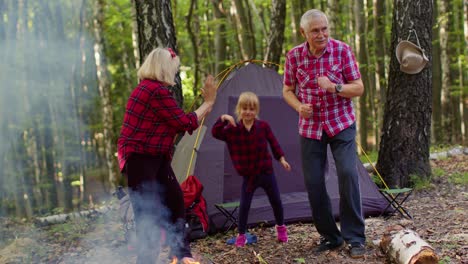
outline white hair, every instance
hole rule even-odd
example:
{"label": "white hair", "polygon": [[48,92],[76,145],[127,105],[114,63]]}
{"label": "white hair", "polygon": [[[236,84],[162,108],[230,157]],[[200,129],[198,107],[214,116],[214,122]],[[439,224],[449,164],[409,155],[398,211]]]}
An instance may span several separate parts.
{"label": "white hair", "polygon": [[305,30],[307,30],[310,23],[313,19],[322,17],[325,18],[325,19],[328,25],[328,19],[325,13],[317,9],[312,9],[307,11],[302,15],[300,22],[300,27]]}
{"label": "white hair", "polygon": [[148,79],[157,80],[164,83],[168,85],[175,85],[175,76],[179,69],[180,64],[180,60],[178,56],[173,56],[169,50],[165,48],[158,47],[149,53],[145,60],[141,66],[137,73],[139,80]]}

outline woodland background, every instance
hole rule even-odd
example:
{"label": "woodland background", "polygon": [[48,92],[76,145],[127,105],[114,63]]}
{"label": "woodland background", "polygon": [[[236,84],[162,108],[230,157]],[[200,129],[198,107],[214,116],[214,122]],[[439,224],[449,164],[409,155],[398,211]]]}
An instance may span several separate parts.
{"label": "woodland background", "polygon": [[[116,165],[116,143],[128,96],[137,83],[136,70],[146,54],[156,46],[171,46],[181,56],[182,66],[177,85],[172,87],[176,98],[186,110],[196,103],[203,76],[209,73],[215,75],[239,61],[254,59],[277,63],[281,74],[285,52],[304,41],[299,30],[300,16],[308,9],[319,8],[329,15],[331,37],[348,42],[355,52],[365,84],[365,95],[355,100],[358,118],[358,141],[365,152],[378,154],[377,165],[385,180],[392,185],[405,186],[413,184],[417,180],[430,178],[429,150],[442,147],[467,144],[468,92],[468,0],[377,1],[365,0],[171,0],[55,0],[0,0],[0,216],[31,217],[75,210],[91,206],[109,195],[117,184],[125,184]],[[408,38],[409,29],[416,29],[422,47],[431,59],[428,65],[420,74],[410,75],[400,73],[394,52],[397,43]]]}

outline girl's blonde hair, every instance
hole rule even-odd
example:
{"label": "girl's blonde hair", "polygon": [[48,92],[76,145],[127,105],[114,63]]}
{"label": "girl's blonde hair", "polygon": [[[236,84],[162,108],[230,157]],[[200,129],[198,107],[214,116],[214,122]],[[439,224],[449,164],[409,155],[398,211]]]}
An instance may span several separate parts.
{"label": "girl's blonde hair", "polygon": [[175,76],[179,69],[180,63],[179,57],[172,52],[172,53],[166,48],[162,48],[158,47],[149,53],[145,60],[141,66],[137,73],[139,80],[148,79],[157,80],[171,86],[175,85]]}
{"label": "girl's blonde hair", "polygon": [[241,121],[240,115],[241,109],[245,107],[251,107],[255,109],[256,111],[256,118],[258,118],[258,114],[260,110],[260,107],[259,100],[256,94],[252,92],[244,92],[240,94],[237,105],[235,110],[236,118],[237,116],[237,121]]}

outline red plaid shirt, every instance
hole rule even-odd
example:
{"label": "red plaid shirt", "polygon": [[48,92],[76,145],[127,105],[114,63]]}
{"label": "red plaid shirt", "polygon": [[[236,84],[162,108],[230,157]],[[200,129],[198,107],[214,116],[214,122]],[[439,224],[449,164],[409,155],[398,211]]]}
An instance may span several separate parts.
{"label": "red plaid shirt", "polygon": [[274,156],[276,160],[279,160],[284,154],[268,123],[261,120],[255,120],[255,121],[249,132],[241,122],[238,122],[235,128],[226,121],[223,123],[219,117],[212,129],[212,133],[213,137],[226,142],[234,167],[241,176],[254,177],[262,173],[268,174],[273,173],[272,158],[268,150],[268,142],[270,145]]}
{"label": "red plaid shirt", "polygon": [[332,137],[347,128],[355,122],[355,117],[352,100],[327,91],[318,87],[317,80],[317,76],[327,76],[331,82],[338,84],[343,84],[361,78],[360,72],[353,53],[348,45],[340,41],[336,40],[330,38],[324,53],[318,58],[309,53],[309,46],[307,42],[295,47],[288,52],[286,59],[284,73],[284,84],[290,86],[296,86],[298,99],[302,103],[312,105],[313,109],[311,118],[299,118],[299,134],[304,137],[320,140],[322,136],[322,130],[326,132],[328,136]]}
{"label": "red plaid shirt", "polygon": [[118,140],[118,157],[120,170],[122,171],[128,158],[131,153],[141,153],[146,154],[171,156],[173,152],[173,142],[174,138],[177,133],[187,131],[191,134],[198,126],[197,115],[193,112],[186,114],[177,104],[171,93],[161,82],[153,80],[145,79],[133,90],[127,103],[126,110],[120,136]]}

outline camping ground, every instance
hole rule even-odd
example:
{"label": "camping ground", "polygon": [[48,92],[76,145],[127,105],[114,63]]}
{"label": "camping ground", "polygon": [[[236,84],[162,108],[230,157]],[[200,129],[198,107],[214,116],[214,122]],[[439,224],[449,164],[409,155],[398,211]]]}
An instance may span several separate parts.
{"label": "camping ground", "polygon": [[[414,222],[395,215],[386,221],[381,217],[366,219],[367,255],[365,260],[353,260],[348,257],[346,250],[324,254],[318,257],[312,255],[311,250],[316,244],[319,237],[311,223],[297,223],[289,225],[290,241],[286,244],[275,243],[274,227],[260,227],[250,230],[260,238],[257,244],[238,249],[224,243],[235,233],[218,234],[192,243],[193,253],[204,263],[354,263],[388,263],[385,256],[380,250],[378,243],[387,227],[399,224],[416,231],[424,240],[434,247],[440,259],[439,263],[468,263],[468,225],[466,220],[468,216],[468,155],[462,154],[448,158],[431,161],[434,175],[431,183],[421,184],[424,188],[414,192],[406,204],[414,218]],[[129,250],[124,240],[122,228],[116,209],[103,215],[45,227],[36,227],[28,222],[6,218],[0,219],[0,263],[135,263],[135,251]],[[165,258],[167,253],[163,251],[160,263],[169,263]]]}

